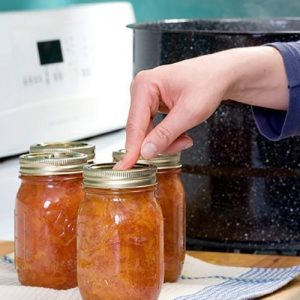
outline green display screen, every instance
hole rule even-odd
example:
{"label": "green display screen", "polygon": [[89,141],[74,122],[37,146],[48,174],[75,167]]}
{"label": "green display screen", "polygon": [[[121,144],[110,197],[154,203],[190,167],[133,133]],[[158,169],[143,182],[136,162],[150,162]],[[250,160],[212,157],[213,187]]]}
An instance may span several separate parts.
{"label": "green display screen", "polygon": [[39,54],[40,64],[43,65],[63,62],[63,57],[62,53],[61,44],[59,40],[51,40],[49,41],[45,41],[37,42],[38,52]]}

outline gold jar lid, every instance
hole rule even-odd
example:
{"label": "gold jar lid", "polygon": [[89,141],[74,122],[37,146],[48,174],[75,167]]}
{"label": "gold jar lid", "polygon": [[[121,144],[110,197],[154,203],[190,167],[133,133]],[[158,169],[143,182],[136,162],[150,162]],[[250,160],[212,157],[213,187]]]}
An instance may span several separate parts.
{"label": "gold jar lid", "polygon": [[95,156],[95,146],[92,144],[85,142],[51,142],[49,143],[41,143],[33,145],[30,146],[30,153],[47,152],[53,152],[62,150],[65,151],[70,151],[82,153],[87,155],[88,157],[88,162],[92,162]]}
{"label": "gold jar lid", "polygon": [[83,168],[87,163],[87,155],[85,154],[74,152],[70,152],[56,151],[58,152],[40,153],[31,153],[22,155],[19,157],[20,167],[20,174],[23,175],[40,176],[55,175],[70,174],[79,173],[83,172]]}
{"label": "gold jar lid", "polygon": [[[149,160],[146,160],[141,157],[138,159],[137,163],[148,164],[150,164],[156,166],[158,170],[164,169],[175,168],[179,168],[183,165],[180,164],[180,158],[181,154],[182,153],[178,152],[176,154],[170,155],[160,154],[153,158]],[[126,152],[126,150],[125,149],[121,149],[121,150],[113,152],[113,161],[116,162],[122,160]]]}
{"label": "gold jar lid", "polygon": [[113,170],[114,163],[106,163],[102,164],[94,164],[85,166],[83,171],[84,181],[84,186],[87,187],[97,188],[112,189],[119,189],[134,188],[141,187],[152,186],[156,184],[156,167],[145,164],[137,164],[132,167],[132,169],[126,170]]}

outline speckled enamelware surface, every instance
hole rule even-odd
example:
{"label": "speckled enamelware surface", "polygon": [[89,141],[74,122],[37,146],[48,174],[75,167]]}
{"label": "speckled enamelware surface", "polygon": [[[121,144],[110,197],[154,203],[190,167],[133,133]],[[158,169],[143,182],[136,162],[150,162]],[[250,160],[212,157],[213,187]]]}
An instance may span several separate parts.
{"label": "speckled enamelware surface", "polygon": [[[221,249],[226,250],[241,249],[245,251],[266,250],[300,254],[300,138],[291,138],[278,142],[270,142],[259,134],[254,123],[250,107],[229,102],[222,105],[209,120],[189,132],[194,141],[194,147],[182,153],[183,179],[187,194],[187,239],[189,248],[206,249]],[[134,73],[144,69],[230,48],[237,47],[259,45],[276,41],[291,41],[300,40],[300,19],[268,19],[264,20],[213,20],[171,21],[131,25],[134,32]]]}

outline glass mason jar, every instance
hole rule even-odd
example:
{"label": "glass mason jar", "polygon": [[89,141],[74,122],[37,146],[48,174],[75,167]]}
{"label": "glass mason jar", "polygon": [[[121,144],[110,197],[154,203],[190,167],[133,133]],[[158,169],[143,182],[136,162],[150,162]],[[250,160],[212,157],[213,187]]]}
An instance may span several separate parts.
{"label": "glass mason jar", "polygon": [[88,157],[88,163],[93,163],[93,161],[95,157],[95,145],[85,142],[79,142],[75,141],[77,142],[59,142],[45,143],[41,143],[33,145],[30,146],[30,153],[50,152],[61,151],[69,151],[81,153],[86,154]]}
{"label": "glass mason jar", "polygon": [[[164,257],[165,267],[164,282],[175,282],[179,277],[181,273],[185,257],[186,243],[186,214],[185,191],[180,176],[181,167],[180,162],[180,153],[172,155],[163,155],[161,154],[148,161],[142,159],[138,160],[138,163],[148,163],[157,167],[157,185],[156,198],[162,209],[164,220]],[[120,150],[113,153],[113,160],[116,162],[122,159],[125,153],[125,150]]]}
{"label": "glass mason jar", "polygon": [[65,289],[77,286],[76,271],[76,223],[79,205],[83,199],[82,176],[82,170],[87,161],[87,155],[73,152],[66,153],[62,152],[55,152],[51,153],[39,153],[27,154],[20,156],[20,174],[21,184],[16,198],[15,215],[15,262],[19,280],[23,285],[36,286],[59,289]]}
{"label": "glass mason jar", "polygon": [[163,280],[164,269],[163,260],[163,219],[161,211],[154,194],[156,182],[156,168],[145,165],[135,165],[131,170],[117,171],[112,169],[114,163],[89,165],[84,168],[84,183],[85,197],[79,209],[77,243],[78,263],[77,268],[79,289],[84,300],[113,300],[118,299],[125,300],[158,299]]}

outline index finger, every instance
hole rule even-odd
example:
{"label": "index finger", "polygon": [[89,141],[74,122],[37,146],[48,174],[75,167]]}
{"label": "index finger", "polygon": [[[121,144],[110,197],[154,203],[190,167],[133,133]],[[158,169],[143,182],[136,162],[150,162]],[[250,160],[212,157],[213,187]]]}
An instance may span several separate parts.
{"label": "index finger", "polygon": [[146,135],[152,118],[158,110],[160,95],[158,87],[151,79],[151,71],[143,71],[138,74],[131,84],[131,103],[126,128],[126,154],[116,167],[116,169],[127,169],[133,166],[139,157],[141,146]]}

